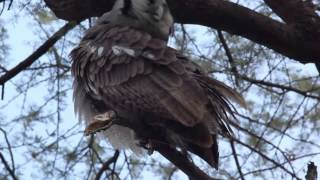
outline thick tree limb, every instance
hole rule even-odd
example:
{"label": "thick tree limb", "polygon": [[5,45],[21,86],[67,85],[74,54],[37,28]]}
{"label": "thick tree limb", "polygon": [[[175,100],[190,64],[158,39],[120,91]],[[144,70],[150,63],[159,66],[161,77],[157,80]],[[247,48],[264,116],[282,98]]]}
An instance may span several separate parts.
{"label": "thick tree limb", "polygon": [[201,170],[193,163],[183,154],[175,149],[166,144],[157,142],[155,141],[156,142],[152,142],[152,145],[155,147],[153,148],[159,152],[159,153],[170,161],[187,175],[190,179],[195,180],[197,179],[202,180],[216,180],[206,174]]}
{"label": "thick tree limb", "polygon": [[[316,6],[311,2],[313,1],[293,0],[288,1],[286,0],[264,0],[264,1],[282,20],[288,24],[296,24],[300,23],[301,24],[308,25],[309,27],[303,27],[306,28],[310,28],[310,24],[311,25],[318,25],[319,28],[320,18],[316,13],[315,10],[316,10]],[[316,31],[320,31],[320,30],[313,29]]]}
{"label": "thick tree limb", "polygon": [[40,57],[48,51],[54,44],[70,30],[77,25],[76,24],[75,22],[69,22],[67,23],[55,33],[43,44],[28,57],[16,66],[10,70],[7,71],[4,75],[0,77],[0,85],[3,85],[9,80],[28,67]]}
{"label": "thick tree limb", "polygon": [[[308,48],[315,46],[315,50],[319,52],[319,44],[317,49],[315,42],[320,42],[320,16],[316,12],[316,7],[311,0],[310,1],[298,0],[289,0],[291,1],[283,0],[264,0],[265,3],[289,26],[293,27],[294,31],[296,31],[295,35],[297,39],[302,46],[306,46]],[[320,73],[320,61],[318,56],[318,60],[315,61],[318,70]]]}
{"label": "thick tree limb", "polygon": [[141,124],[136,122],[134,123],[128,119],[122,118],[118,116],[111,111],[110,111],[100,115],[95,117],[96,120],[92,121],[87,127],[85,131],[85,135],[93,134],[97,132],[107,130],[113,125],[118,125],[130,128],[135,132],[137,136],[143,139],[145,138],[151,146],[151,151],[154,150],[158,151],[161,155],[168,159],[171,162],[178,168],[184,172],[190,179],[213,180],[215,179],[209,176],[200,169],[192,162],[191,162],[186,154],[179,151],[174,147],[171,146],[162,135],[160,135],[154,127],[145,124]]}
{"label": "thick tree limb", "polygon": [[[247,8],[228,1],[220,0],[167,0],[177,23],[198,24],[226,31],[232,34],[239,35],[276,51],[288,57],[303,63],[314,63],[319,61],[320,57],[320,42],[309,38],[308,41],[304,41],[307,34],[302,34],[297,31],[291,26],[277,21],[256,12]],[[114,1],[115,0],[44,0],[59,18],[67,20],[79,20],[94,16],[99,16],[110,9]],[[317,22],[313,22],[313,24],[317,24]]]}

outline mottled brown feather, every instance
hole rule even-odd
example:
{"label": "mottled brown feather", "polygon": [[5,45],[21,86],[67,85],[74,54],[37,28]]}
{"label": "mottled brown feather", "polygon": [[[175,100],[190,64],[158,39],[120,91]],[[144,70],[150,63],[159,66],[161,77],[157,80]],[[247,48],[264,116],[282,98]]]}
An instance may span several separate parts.
{"label": "mottled brown feather", "polygon": [[[110,109],[127,118],[142,119],[148,114],[149,120],[160,119],[167,119],[159,127],[169,130],[177,135],[182,142],[175,146],[181,146],[198,155],[216,168],[218,162],[218,148],[216,138],[217,133],[228,134],[231,130],[228,124],[229,115],[232,111],[228,98],[236,101],[240,104],[244,104],[242,97],[224,84],[209,77],[195,64],[175,50],[167,46],[165,41],[153,38],[147,33],[128,27],[100,23],[89,29],[78,47],[71,52],[71,57],[73,61],[72,73],[75,78],[74,87],[74,96],[76,109],[81,114],[87,113],[86,117],[93,113],[88,113],[91,109],[86,107],[87,103],[99,106],[103,103],[106,111]],[[125,52],[121,54],[115,54],[111,48],[116,45],[135,51],[133,55]]]}

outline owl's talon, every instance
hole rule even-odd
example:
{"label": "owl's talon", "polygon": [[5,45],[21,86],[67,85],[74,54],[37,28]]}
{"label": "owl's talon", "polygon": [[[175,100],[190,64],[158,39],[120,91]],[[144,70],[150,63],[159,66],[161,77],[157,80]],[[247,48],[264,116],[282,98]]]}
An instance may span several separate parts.
{"label": "owl's talon", "polygon": [[92,121],[86,128],[84,132],[86,136],[97,133],[97,132],[105,130],[112,126],[113,122],[113,121],[116,117],[116,115],[114,111],[108,111],[102,114],[99,114],[93,117]]}

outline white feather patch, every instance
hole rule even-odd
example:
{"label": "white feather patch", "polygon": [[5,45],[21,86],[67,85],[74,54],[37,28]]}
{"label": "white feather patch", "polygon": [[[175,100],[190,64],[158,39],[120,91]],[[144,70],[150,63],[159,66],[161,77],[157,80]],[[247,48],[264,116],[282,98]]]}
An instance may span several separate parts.
{"label": "white feather patch", "polygon": [[95,46],[91,46],[90,49],[91,53],[94,53],[95,52],[97,48]]}
{"label": "white feather patch", "polygon": [[155,58],[156,58],[154,54],[147,52],[145,52],[141,55],[147,58],[148,59],[155,60]]}
{"label": "white feather patch", "polygon": [[129,55],[130,56],[135,57],[136,54],[134,50],[129,48],[124,47],[116,45],[114,46],[112,46],[112,50],[115,55],[119,56],[125,54]]}
{"label": "white feather patch", "polygon": [[[128,149],[135,153],[137,155],[141,155],[145,154],[145,150],[138,146],[138,142],[136,138],[135,137],[134,132],[128,128],[116,125],[112,125],[112,126],[101,134],[102,133],[98,133],[100,134],[100,137],[106,137],[108,138],[108,142],[116,149],[120,149],[123,150]],[[103,136],[101,136],[101,135],[105,135]]]}
{"label": "white feather patch", "polygon": [[97,51],[99,58],[101,56],[104,50],[104,46],[103,48],[102,46],[98,48],[98,53]]}

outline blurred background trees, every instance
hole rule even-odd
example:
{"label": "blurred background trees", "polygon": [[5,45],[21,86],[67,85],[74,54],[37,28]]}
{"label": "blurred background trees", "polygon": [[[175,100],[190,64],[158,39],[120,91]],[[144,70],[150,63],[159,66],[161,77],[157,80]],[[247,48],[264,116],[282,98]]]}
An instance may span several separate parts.
{"label": "blurred background trees", "polygon": [[[65,19],[78,21],[66,22],[58,18],[68,17],[63,14],[58,17],[46,6],[55,1],[22,0],[6,1],[2,0],[3,9],[0,19],[0,81],[3,99],[0,103],[0,179],[151,179],[187,179],[185,175],[158,154],[137,156],[128,151],[117,151],[98,136],[84,137],[84,124],[76,120],[73,110],[69,52],[80,40],[85,30],[94,24],[96,17],[76,16]],[[225,32],[231,29],[223,26],[219,28],[181,24],[192,22],[184,19],[177,11],[177,5],[170,1],[168,5],[173,4],[175,17],[179,20],[175,27],[175,31],[170,40],[170,45],[180,50],[202,66],[213,76],[234,88],[243,95],[248,105],[247,109],[238,108],[237,119],[231,122],[236,137],[233,141],[220,137],[220,166],[218,171],[211,168],[197,158],[193,160],[198,166],[213,177],[225,179],[303,179],[306,173],[308,163],[312,161],[319,165],[320,159],[320,144],[319,140],[320,126],[320,83],[318,70],[312,62],[317,62],[315,54],[288,57],[288,53],[277,53],[273,50],[253,41]],[[320,39],[319,31],[313,32],[319,20],[319,1],[313,1],[313,16],[296,17],[293,9],[291,20],[289,14],[276,8],[271,0],[257,1],[241,0],[243,1],[230,1],[235,5],[246,7],[264,16],[288,25],[292,28],[303,29],[303,35],[299,35],[300,41],[296,42],[304,45],[306,50],[318,47],[306,41]],[[290,2],[303,3],[306,7],[310,7],[310,1],[294,0]],[[248,37],[245,32],[233,32]],[[193,0],[199,2],[193,6],[200,6],[201,0]],[[209,0],[219,4],[222,0]],[[283,32],[283,36],[288,38],[292,37]],[[251,29],[252,33],[259,31],[258,29]],[[300,23],[293,23],[292,17]],[[276,38],[271,36],[262,38],[271,39]],[[310,22],[308,18],[316,18]],[[240,25],[234,21],[235,26]],[[318,49],[320,54],[320,43]]]}

